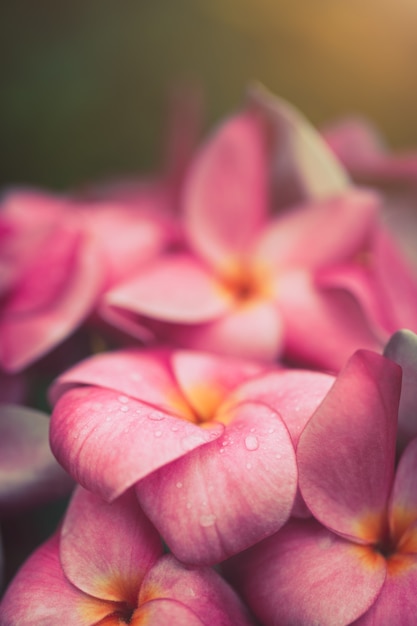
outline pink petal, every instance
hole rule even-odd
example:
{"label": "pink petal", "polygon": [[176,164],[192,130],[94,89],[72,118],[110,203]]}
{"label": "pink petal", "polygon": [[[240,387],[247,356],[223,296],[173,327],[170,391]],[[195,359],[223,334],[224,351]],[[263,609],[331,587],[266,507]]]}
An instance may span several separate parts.
{"label": "pink petal", "polygon": [[[7,371],[18,371],[42,356],[71,334],[91,311],[101,289],[102,277],[100,262],[90,242],[78,240],[76,248],[64,259],[56,277],[50,282],[43,269],[35,265],[32,272],[36,274],[36,283],[42,287],[34,289],[33,294],[26,294],[16,310],[17,303],[11,300],[4,310],[0,323],[0,332],[2,340],[0,360]],[[57,260],[53,254],[44,258],[49,268],[53,267]],[[47,288],[46,293],[41,293],[45,283]],[[32,273],[27,277],[27,281],[32,281]]]}
{"label": "pink petal", "polygon": [[383,585],[386,573],[385,559],[367,547],[353,544],[342,539],[312,520],[304,521],[292,520],[279,532],[245,552],[233,558],[226,566],[228,577],[237,588],[249,607],[265,626],[280,624],[319,624],[323,626],[346,626],[366,611],[373,603]]}
{"label": "pink petal", "polygon": [[[398,405],[401,380],[400,368],[392,362],[372,352],[359,351],[349,361],[336,380],[333,386],[301,434],[297,451],[300,490],[307,505],[315,517],[332,530],[344,536],[352,537],[361,542],[376,542],[381,538],[386,506],[393,478]],[[325,441],[326,453],[322,454]]]}
{"label": "pink petal", "polygon": [[281,354],[283,342],[283,327],[280,312],[274,302],[260,299],[248,302],[236,307],[221,318],[205,325],[185,326],[174,327],[168,335],[170,341],[180,346],[197,350],[205,350],[223,355],[249,359],[255,359],[265,362],[273,361]]}
{"label": "pink petal", "polygon": [[186,179],[184,196],[185,224],[192,245],[209,263],[220,269],[222,274],[227,274],[245,253],[252,240],[265,220],[267,203],[267,153],[266,140],[260,120],[251,110],[237,115],[226,121],[203,148],[195,160]]}
{"label": "pink petal", "polygon": [[149,317],[171,322],[192,323],[201,323],[220,316],[230,308],[232,300],[232,294],[198,261],[191,256],[183,254],[163,256],[129,281],[117,287],[106,295],[105,299],[108,304]]}
{"label": "pink petal", "polygon": [[210,354],[184,351],[177,351],[172,354],[172,368],[179,387],[192,407],[199,415],[213,417],[217,408],[229,393],[233,389],[246,380],[250,379],[265,369],[261,364],[245,360],[214,356]]}
{"label": "pink petal", "polygon": [[385,356],[395,361],[401,366],[403,374],[399,413],[398,434],[397,436],[402,447],[413,437],[417,434],[417,335],[407,330],[400,330],[393,335],[386,346],[384,352]]}
{"label": "pink petal", "polygon": [[84,594],[71,584],[64,575],[59,559],[59,532],[33,553],[19,571],[7,590],[0,607],[0,623],[4,626],[32,626],[36,625],[51,626],[62,624],[70,626],[90,626],[97,623],[104,617],[112,612],[112,605],[103,601]]}
{"label": "pink petal", "polygon": [[[167,624],[175,624],[175,626],[205,626],[205,622],[201,621],[192,611],[182,604],[174,600],[163,598],[157,598],[142,605],[135,611],[129,622],[130,626],[142,626],[146,624],[153,626],[167,626]],[[118,622],[109,621],[108,626],[118,626]],[[106,626],[106,622],[100,622],[100,626]]]}
{"label": "pink petal", "polygon": [[333,265],[349,259],[365,247],[376,225],[377,212],[379,208],[379,197],[369,192],[359,191],[350,192],[313,203],[298,206],[283,214],[270,223],[261,235],[254,253],[258,259],[276,267],[278,271],[284,267],[296,265],[306,267],[312,271],[329,265]]}
{"label": "pink petal", "polygon": [[49,448],[49,420],[47,415],[29,408],[4,404],[0,406],[0,505],[3,512],[7,509],[26,507],[45,500],[55,498],[67,493],[71,490],[73,483],[69,477],[58,464]]}
{"label": "pink petal", "polygon": [[297,473],[293,447],[287,430],[277,414],[263,404],[247,403],[237,406],[226,414],[232,421],[227,425],[224,435],[211,443],[199,448],[149,476],[136,485],[136,490],[141,504],[147,514],[160,531],[173,553],[184,562],[206,564],[218,562],[242,550],[276,531],[285,523],[291,512],[297,484]]}
{"label": "pink petal", "polygon": [[279,278],[277,286],[277,297],[279,297],[279,309],[284,321],[286,332],[286,340],[285,353],[291,362],[306,364],[319,368],[338,371],[357,348],[378,349],[382,342],[369,326],[369,323],[361,307],[352,294],[342,288],[323,288],[315,284],[310,275],[302,270],[284,272]]}
{"label": "pink petal", "polygon": [[165,411],[174,412],[184,401],[177,387],[175,379],[170,371],[169,354],[165,351],[128,350],[104,353],[89,358],[76,365],[58,378],[50,389],[49,395],[52,402],[56,403],[62,394],[75,386],[82,385],[89,385],[102,387],[121,393]]}
{"label": "pink petal", "polygon": [[408,444],[401,457],[397,469],[390,501],[390,525],[392,536],[399,540],[409,527],[416,524],[417,520],[417,439],[415,438]]}
{"label": "pink petal", "polygon": [[302,114],[287,102],[274,96],[261,86],[254,86],[249,93],[249,100],[270,124],[274,142],[274,151],[272,163],[273,171],[272,176],[275,194],[275,201],[280,208],[309,199],[317,199],[327,197],[339,193],[347,188],[349,183],[346,173],[318,133]]}
{"label": "pink petal", "polygon": [[414,556],[404,557],[398,569],[395,565],[388,567],[387,577],[385,582],[377,599],[368,612],[355,622],[353,626],[397,626],[412,626],[415,622],[417,611],[417,604],[415,591],[417,583],[417,558]]}
{"label": "pink petal", "polygon": [[224,426],[220,425],[209,431],[158,409],[109,390],[91,387],[83,387],[69,391],[61,397],[54,410],[51,421],[51,447],[59,461],[78,483],[109,501],[113,500],[146,475],[221,434]]}
{"label": "pink petal", "polygon": [[62,567],[69,580],[79,589],[92,596],[111,601],[120,601],[136,607],[138,593],[143,578],[162,553],[162,545],[158,534],[140,509],[133,493],[128,492],[110,504],[105,502],[99,497],[79,487],[75,492],[66,514],[61,531],[60,556]]}
{"label": "pink petal", "polygon": [[[244,606],[235,593],[229,586],[214,570],[207,568],[191,568],[180,563],[171,555],[166,555],[150,570],[142,586],[139,597],[139,605],[143,606],[143,614],[159,617],[159,612],[162,608],[157,607],[158,597],[167,602],[166,609],[170,606],[178,608],[178,616],[182,618],[182,614],[179,610],[180,605],[184,610],[184,617],[189,614],[191,621],[173,621],[167,610],[163,613],[171,618],[167,621],[152,621],[152,626],[164,626],[169,623],[181,626],[201,626],[211,624],[218,626],[250,626],[252,622]],[[191,617],[194,616],[194,622]]]}

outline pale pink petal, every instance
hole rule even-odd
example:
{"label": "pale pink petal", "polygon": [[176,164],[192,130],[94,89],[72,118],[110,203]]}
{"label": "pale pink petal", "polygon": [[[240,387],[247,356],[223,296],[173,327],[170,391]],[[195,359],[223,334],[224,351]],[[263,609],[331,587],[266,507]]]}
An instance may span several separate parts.
{"label": "pale pink petal", "polygon": [[[182,604],[174,600],[163,598],[157,598],[139,606],[139,607],[133,614],[129,622],[130,626],[142,626],[147,623],[150,626],[166,626],[169,624],[175,624],[175,626],[205,626],[206,622],[204,622],[191,610]],[[108,626],[118,626],[119,622],[108,621]],[[103,621],[97,626],[107,626],[107,622]]]}
{"label": "pale pink petal", "polygon": [[[249,626],[253,623],[239,598],[226,582],[213,570],[208,568],[196,568],[188,567],[179,562],[171,555],[166,555],[157,562],[147,575],[141,588],[138,604],[143,606],[144,614],[152,610],[149,614],[159,618],[155,600],[159,598],[171,602],[172,608],[181,606],[188,611],[183,613],[190,616],[190,621],[179,621],[177,626],[195,626]],[[168,623],[177,625],[177,621],[171,619],[166,622],[159,620],[151,623],[156,626],[164,626]],[[183,617],[180,611],[177,615]],[[150,607],[154,603],[155,609]],[[166,615],[172,616],[166,611]],[[191,618],[194,615],[194,622]]]}
{"label": "pale pink petal", "polygon": [[414,438],[407,446],[401,456],[396,473],[390,501],[389,516],[392,536],[398,539],[406,532],[409,527],[416,524],[417,520],[417,438]]}
{"label": "pale pink petal", "polygon": [[228,415],[232,420],[227,426],[223,436],[154,473],[137,484],[136,489],[141,504],[147,514],[156,526],[175,555],[184,562],[209,564],[218,562],[242,550],[276,531],[285,523],[291,512],[297,484],[297,474],[294,451],[288,432],[277,413],[262,404],[246,403],[229,410]]}
{"label": "pale pink petal", "polygon": [[120,202],[103,202],[81,206],[81,214],[85,221],[86,228],[96,244],[105,260],[106,272],[106,289],[121,281],[126,279],[136,272],[147,262],[163,250],[173,236],[173,226],[163,215],[160,207],[161,201],[157,194],[143,190],[142,197],[138,195],[134,206]]}
{"label": "pale pink petal", "polygon": [[84,385],[98,386],[115,391],[165,411],[177,413],[182,397],[177,388],[176,382],[170,370],[169,355],[168,351],[148,351],[132,349],[128,350],[104,353],[86,359],[61,375],[50,388],[49,395],[52,402],[56,403],[61,395],[75,386]]}
{"label": "pale pink petal", "polygon": [[350,259],[367,245],[375,227],[379,206],[379,197],[369,192],[353,191],[318,202],[297,206],[275,218],[266,228],[258,240],[254,253],[257,259],[275,267],[279,270],[289,266],[304,266],[312,271]]}
{"label": "pale pink petal", "polygon": [[69,506],[61,529],[60,556],[62,567],[69,580],[79,589],[90,595],[111,601],[120,601],[136,607],[138,592],[144,576],[162,554],[162,545],[158,534],[139,507],[134,493],[127,492],[112,503],[106,503],[99,497],[79,487],[75,492]]}
{"label": "pale pink petal", "polygon": [[323,626],[346,626],[365,612],[375,601],[385,580],[386,567],[384,558],[370,548],[353,544],[344,540],[312,520],[304,521],[292,520],[280,531],[273,536],[234,558],[226,564],[227,576],[236,587],[248,605],[264,626],[272,626],[276,624],[319,624]]}
{"label": "pale pink petal", "polygon": [[[54,276],[52,278],[37,266],[36,282],[40,285],[39,292],[36,288],[27,300],[25,295],[25,309],[21,301],[18,306],[11,300],[3,311],[0,323],[1,344],[0,360],[7,371],[18,371],[45,354],[72,333],[91,311],[97,299],[102,283],[102,271],[100,261],[91,242],[86,239],[78,239],[76,246],[66,258],[55,276],[55,263],[59,262],[52,256],[48,258],[48,267]],[[32,281],[32,275],[26,279]],[[46,293],[40,293],[45,287]],[[36,299],[41,296],[41,300]]]}
{"label": "pale pink petal", "polygon": [[266,218],[267,196],[267,153],[266,138],[262,124],[256,114],[251,110],[234,116],[226,121],[202,149],[192,165],[185,181],[184,199],[185,224],[191,243],[197,252],[223,273],[228,273],[246,252],[248,247]]}
{"label": "pale pink petal", "polygon": [[385,356],[395,361],[401,366],[403,374],[402,379],[402,387],[400,401],[398,431],[397,437],[402,447],[413,437],[417,434],[417,335],[410,331],[406,330],[400,330],[393,335],[386,346],[384,352]]}
{"label": "pale pink petal", "polygon": [[352,294],[342,288],[323,288],[315,284],[311,276],[303,270],[286,271],[278,277],[276,289],[280,312],[283,318],[286,332],[285,354],[291,362],[311,365],[315,367],[338,372],[354,351],[359,348],[373,349],[378,350],[381,345],[381,340],[370,327],[363,310]]}
{"label": "pale pink petal", "polygon": [[417,600],[415,591],[417,584],[417,557],[414,555],[403,559],[399,567],[388,567],[387,577],[379,595],[369,611],[356,621],[352,626],[394,626],[412,626],[416,623],[417,607]]}
{"label": "pale pink petal", "polygon": [[219,319],[211,323],[203,325],[187,326],[183,325],[173,328],[171,333],[167,333],[169,341],[183,347],[199,350],[205,350],[227,356],[259,360],[264,362],[275,361],[282,351],[284,329],[279,309],[273,301],[254,300],[235,307],[235,308]]}
{"label": "pale pink petal", "polygon": [[190,255],[182,254],[174,254],[161,257],[132,279],[110,291],[105,298],[107,304],[149,317],[171,322],[192,323],[199,323],[214,319],[222,315],[230,308],[232,301],[232,295],[215,276],[208,271],[204,265]]}
{"label": "pale pink petal", "polygon": [[56,626],[61,623],[67,626],[93,626],[112,611],[112,604],[87,595],[80,591],[69,582],[63,573],[59,558],[59,532],[33,553],[19,571],[7,590],[0,606],[0,623],[4,626]]}
{"label": "pale pink petal", "polygon": [[185,397],[197,414],[211,418],[220,404],[231,391],[240,384],[265,370],[261,364],[246,360],[215,356],[205,353],[178,351],[172,354],[172,367],[177,382]]}
{"label": "pale pink petal", "polygon": [[387,503],[393,479],[398,405],[401,381],[400,368],[393,362],[372,352],[359,351],[349,361],[336,380],[333,386],[301,434],[297,450],[300,489],[304,499],[314,516],[329,528],[340,534],[364,542],[376,542],[381,536]]}
{"label": "pale pink petal", "polygon": [[270,122],[274,152],[272,156],[272,181],[274,188],[274,199],[278,207],[284,207],[308,199],[317,199],[327,197],[344,191],[349,185],[347,174],[319,134],[300,112],[293,107],[287,102],[274,96],[261,86],[255,86],[249,92],[249,100],[266,118]]}
{"label": "pale pink petal", "polygon": [[14,509],[28,506],[69,493],[74,483],[58,464],[49,447],[49,420],[47,415],[35,410],[15,405],[4,404],[0,406],[0,507],[3,512],[7,509]]}
{"label": "pale pink petal", "polygon": [[113,500],[146,475],[161,467],[221,434],[224,426],[220,425],[209,431],[158,409],[109,390],[91,387],[85,387],[70,390],[61,397],[54,410],[51,421],[51,447],[57,458],[78,483],[109,501]]}
{"label": "pale pink petal", "polygon": [[228,399],[229,402],[245,402],[250,401],[260,402],[269,406],[279,414],[289,430],[295,448],[300,435],[304,427],[327,393],[334,382],[334,376],[318,372],[303,370],[281,370],[258,375],[239,386]]}

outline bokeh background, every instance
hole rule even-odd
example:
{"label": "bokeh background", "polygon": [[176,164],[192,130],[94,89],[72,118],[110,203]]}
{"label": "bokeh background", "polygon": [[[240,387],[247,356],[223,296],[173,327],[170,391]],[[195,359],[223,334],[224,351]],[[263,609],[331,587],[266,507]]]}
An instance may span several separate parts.
{"label": "bokeh background", "polygon": [[395,148],[417,146],[417,2],[413,0],[38,0],[16,0],[0,3],[0,88],[0,187],[24,183],[56,189],[66,189],[110,176],[143,172],[158,168],[170,94],[177,84],[192,84],[204,95],[205,127],[240,105],[248,81],[258,80],[299,107],[317,125],[354,112],[372,119]]}

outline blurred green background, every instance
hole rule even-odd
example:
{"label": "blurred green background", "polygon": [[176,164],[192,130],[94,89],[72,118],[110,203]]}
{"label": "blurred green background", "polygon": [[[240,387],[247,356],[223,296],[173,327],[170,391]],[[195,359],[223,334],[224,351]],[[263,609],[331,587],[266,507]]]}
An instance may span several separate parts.
{"label": "blurred green background", "polygon": [[0,40],[1,86],[0,109],[0,186],[25,183],[61,189],[114,175],[148,170],[157,166],[164,132],[169,94],[178,82],[194,84],[204,93],[205,121],[207,125],[239,106],[248,81],[259,80],[272,90],[295,103],[316,125],[349,113],[360,113],[374,120],[394,147],[417,145],[417,1],[411,0],[137,0],[15,0],[0,4]]}

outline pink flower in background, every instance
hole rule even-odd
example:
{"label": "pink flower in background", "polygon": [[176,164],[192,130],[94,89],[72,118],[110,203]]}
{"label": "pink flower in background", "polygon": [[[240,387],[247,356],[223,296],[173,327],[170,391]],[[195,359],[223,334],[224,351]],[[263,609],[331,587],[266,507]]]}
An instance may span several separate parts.
{"label": "pink flower in background", "polygon": [[395,472],[395,453],[398,407],[401,384],[401,369],[393,362],[373,353],[358,352],[351,359],[301,434],[297,452],[300,488],[305,502],[317,520],[292,520],[277,534],[231,560],[228,565],[229,575],[264,625],[320,623],[324,626],[413,624],[417,609],[417,601],[414,593],[417,571],[417,494],[415,477],[417,466],[417,440],[413,440],[406,449]]}
{"label": "pink flower in background", "polygon": [[145,325],[156,341],[225,354],[272,361],[282,354],[293,361],[337,371],[357,347],[380,349],[388,335],[404,325],[417,330],[417,283],[380,223],[380,206],[376,196],[348,187],[346,180],[317,133],[287,105],[255,94],[251,105],[224,123],[196,156],[185,179],[183,197],[183,221],[189,249],[160,256],[139,274],[108,293],[105,300],[121,324],[123,319],[133,332],[136,324],[140,333]]}
{"label": "pink flower in background", "polygon": [[331,149],[347,169],[356,182],[376,187],[381,191],[384,203],[384,215],[386,223],[416,268],[417,266],[416,240],[417,228],[417,151],[392,152],[386,145],[382,137],[368,120],[352,117],[327,126],[323,130],[323,136]]}
{"label": "pink flower in background", "polygon": [[14,192],[5,197],[0,214],[0,295],[0,364],[5,371],[14,372],[24,369],[60,344],[82,324],[95,308],[104,290],[130,275],[164,247],[170,237],[168,222],[155,208],[158,203],[156,196],[143,196],[141,205],[134,209],[129,206],[102,203],[83,206],[66,199],[33,192]]}
{"label": "pink flower in background", "polygon": [[160,538],[140,509],[132,493],[127,493],[110,505],[98,497],[78,487],[70,504],[60,530],[34,553],[22,567],[9,587],[0,607],[0,619],[2,626],[31,626],[38,623],[47,626],[62,624],[70,626],[117,625],[126,623],[137,626],[146,622],[156,626],[164,626],[168,623],[201,626],[216,624],[224,626],[249,626],[253,623],[238,598],[223,580],[213,570],[186,568],[170,555],[163,556]]}
{"label": "pink flower in background", "polygon": [[216,563],[276,531],[289,517],[295,496],[297,481],[294,447],[287,429],[277,412],[265,403],[230,395],[239,385],[265,370],[259,365],[230,358],[187,352],[128,351],[97,356],[82,363],[62,376],[52,389],[51,395],[56,403],[51,422],[51,444],[55,455],[77,482],[111,501],[131,486],[135,486],[140,503],[175,555],[185,563]]}

